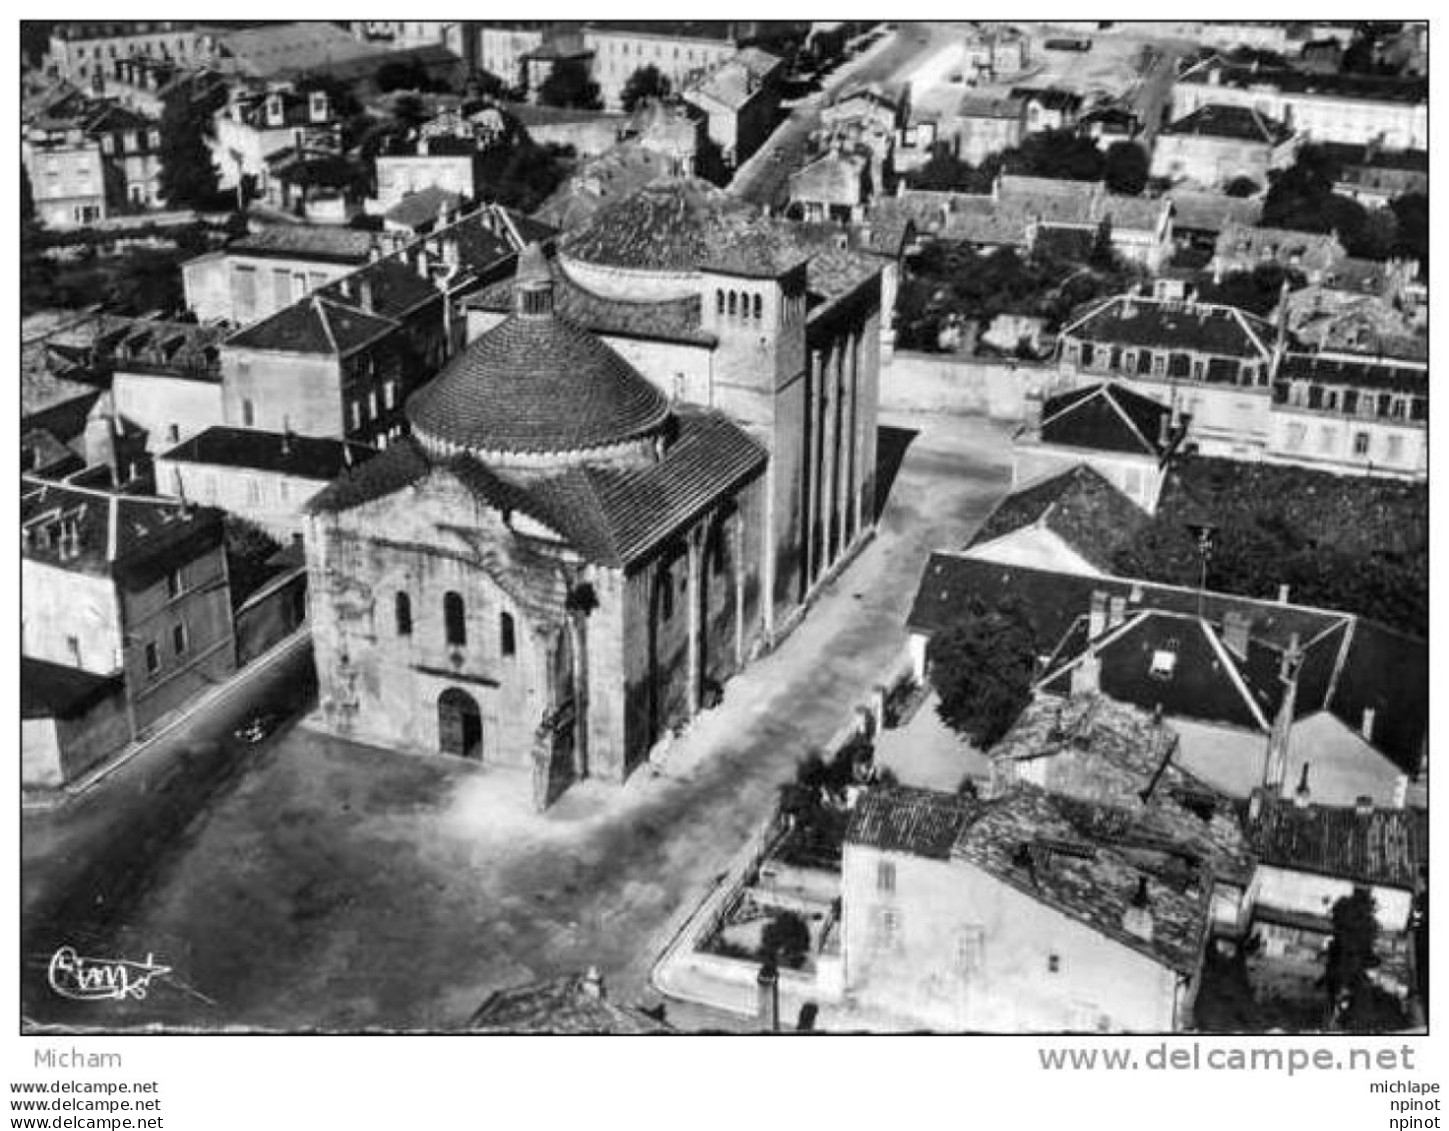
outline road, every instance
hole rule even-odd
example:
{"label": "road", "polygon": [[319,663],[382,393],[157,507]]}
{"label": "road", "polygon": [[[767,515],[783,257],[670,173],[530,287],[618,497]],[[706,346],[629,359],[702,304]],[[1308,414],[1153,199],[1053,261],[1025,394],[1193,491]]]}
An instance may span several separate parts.
{"label": "road", "polygon": [[624,786],[582,782],[542,816],[530,811],[527,775],[356,746],[298,728],[210,802],[108,936],[111,955],[154,955],[175,972],[144,1001],[30,1009],[32,1016],[114,1029],[147,1024],[339,1030],[458,1030],[491,991],[598,965],[614,1000],[653,1003],[647,977],[653,961],[769,811],[801,756],[826,741],[901,654],[904,619],[930,550],[962,543],[1008,486],[1010,449],[1006,429],[980,420],[939,416],[892,418],[882,432],[885,460],[900,466],[876,536],[779,648],[727,683],[722,704],[702,715],[657,776],[644,767]]}
{"label": "road", "polygon": [[895,77],[937,45],[939,32],[928,25],[903,24],[860,56],[843,64],[827,77],[820,92],[813,94],[794,109],[756,153],[738,169],[728,188],[729,192],[759,206],[781,208],[788,202],[788,177],[805,166],[809,158],[808,148],[809,134],[819,126],[821,110],[833,93],[849,83],[887,81]]}
{"label": "road", "polygon": [[312,670],[309,646],[275,652],[126,761],[85,792],[57,808],[22,812],[22,900],[23,1008],[47,1006],[43,967],[56,947],[69,944],[88,954],[105,947],[115,927],[130,913],[166,860],[180,849],[193,818],[217,802],[263,748],[245,746],[230,734],[247,715],[258,709],[292,715],[311,697]]}

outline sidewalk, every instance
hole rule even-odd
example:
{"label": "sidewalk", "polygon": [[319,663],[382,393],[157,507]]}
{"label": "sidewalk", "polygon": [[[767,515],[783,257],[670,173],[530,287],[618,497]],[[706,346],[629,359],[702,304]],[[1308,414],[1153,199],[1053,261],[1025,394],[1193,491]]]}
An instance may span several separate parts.
{"label": "sidewalk", "polygon": [[22,791],[22,808],[33,810],[46,810],[60,808],[85,795],[116,772],[188,723],[249,685],[271,669],[310,645],[310,631],[304,626],[279,642],[223,683],[215,685],[182,707],[164,716],[148,734],[133,741],[112,757],[93,767],[80,777],[53,790]]}

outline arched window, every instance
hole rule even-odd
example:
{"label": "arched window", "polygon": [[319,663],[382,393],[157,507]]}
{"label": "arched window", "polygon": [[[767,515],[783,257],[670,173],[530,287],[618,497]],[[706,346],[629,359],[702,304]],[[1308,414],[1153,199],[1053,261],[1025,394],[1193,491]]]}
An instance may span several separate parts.
{"label": "arched window", "polygon": [[460,647],[466,645],[466,625],[463,599],[458,593],[449,591],[444,595],[445,632],[447,645]]}
{"label": "arched window", "polygon": [[731,317],[735,316],[737,312],[737,292],[731,291],[728,298],[728,312]]}
{"label": "arched window", "polygon": [[753,298],[753,316],[756,321],[762,319],[762,297],[757,293]]}
{"label": "arched window", "polygon": [[725,297],[722,289],[717,288],[716,292],[717,308],[717,314],[723,314],[725,309]]}
{"label": "arched window", "polygon": [[506,657],[513,656],[516,650],[515,627],[513,616],[508,611],[502,611],[500,615],[500,647],[502,655]]}
{"label": "arched window", "polygon": [[412,632],[412,617],[410,597],[406,592],[399,591],[395,597],[395,623],[397,636],[410,636]]}

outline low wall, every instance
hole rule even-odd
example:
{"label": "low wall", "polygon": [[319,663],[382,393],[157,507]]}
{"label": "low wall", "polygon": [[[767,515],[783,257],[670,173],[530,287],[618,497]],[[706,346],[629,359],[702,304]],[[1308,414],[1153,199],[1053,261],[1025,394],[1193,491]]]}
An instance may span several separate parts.
{"label": "low wall", "polygon": [[881,409],[887,412],[925,412],[983,416],[1002,421],[1021,421],[1027,392],[1038,392],[1050,383],[1056,368],[1050,364],[1017,360],[916,352],[897,349],[889,364],[881,370]]}

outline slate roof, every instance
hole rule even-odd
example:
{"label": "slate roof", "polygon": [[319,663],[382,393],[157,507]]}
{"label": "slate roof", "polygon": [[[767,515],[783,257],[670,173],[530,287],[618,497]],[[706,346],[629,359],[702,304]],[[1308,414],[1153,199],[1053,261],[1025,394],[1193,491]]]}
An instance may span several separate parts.
{"label": "slate roof", "polygon": [[228,339],[227,345],[238,348],[345,356],[398,329],[398,323],[327,299],[318,292],[307,298],[243,329]]}
{"label": "slate roof", "polygon": [[120,674],[104,676],[22,655],[21,664],[21,716],[23,720],[46,719],[77,719],[99,702],[121,690],[124,682]]}
{"label": "slate roof", "polygon": [[[23,557],[77,572],[135,581],[157,575],[188,560],[187,554],[220,543],[222,514],[213,508],[180,505],[176,500],[132,495],[69,483],[56,483],[23,475],[19,491]],[[68,526],[76,531],[73,541],[64,537]]]}
{"label": "slate roof", "polygon": [[845,835],[846,842],[887,851],[896,851],[939,860],[947,860],[962,829],[979,807],[979,803],[973,799],[933,790],[901,786],[868,789],[860,797],[852,811]]}
{"label": "slate roof", "polygon": [[473,1032],[531,1034],[578,1035],[588,1034],[637,1035],[673,1032],[672,1028],[637,1009],[617,1005],[604,996],[596,996],[587,988],[584,976],[576,974],[537,982],[492,994],[472,1017],[467,1028]]}
{"label": "slate roof", "polygon": [[463,198],[459,195],[432,184],[407,195],[384,213],[384,221],[402,226],[414,231],[437,221],[440,210],[446,209],[450,213],[456,211]]}
{"label": "slate roof", "polygon": [[1261,864],[1363,883],[1413,890],[1421,867],[1427,866],[1429,856],[1428,813],[1418,808],[1373,808],[1362,814],[1356,808],[1318,805],[1297,806],[1293,800],[1259,793],[1259,818],[1249,823],[1249,837]]}
{"label": "slate roof", "polygon": [[[1277,676],[1283,653],[1296,633],[1303,653],[1295,705],[1297,719],[1326,708],[1350,728],[1358,731],[1366,707],[1376,711],[1372,743],[1406,773],[1416,773],[1426,737],[1428,714],[1428,651],[1426,643],[1356,615],[1233,595],[1112,576],[1092,577],[991,562],[962,553],[936,552],[925,567],[907,622],[910,631],[929,634],[950,625],[971,596],[993,605],[1010,598],[1021,602],[1040,655],[1051,655],[1046,678],[1070,686],[1065,669],[1085,648],[1087,615],[1094,591],[1123,598],[1128,635],[1102,671],[1104,692],[1149,708],[1160,701],[1168,711],[1180,695],[1186,718],[1199,710],[1224,721],[1238,719],[1261,730],[1253,709],[1270,714],[1282,699]],[[1148,675],[1144,648],[1160,646],[1175,636],[1181,649],[1177,670],[1207,662],[1208,674],[1185,674],[1184,689],[1206,680],[1202,701],[1193,703],[1192,696]],[[1214,644],[1229,611],[1248,618],[1251,646],[1241,659]],[[1197,619],[1199,600],[1208,629],[1190,627]]]}
{"label": "slate roof", "polygon": [[627,467],[581,463],[555,474],[531,476],[526,481],[506,479],[474,459],[433,460],[412,438],[395,443],[369,464],[344,474],[309,503],[312,512],[340,512],[395,492],[432,474],[434,469],[457,476],[473,493],[495,509],[521,511],[558,533],[588,559],[614,568],[627,568],[643,560],[715,502],[758,474],[767,462],[764,450],[722,414],[702,409],[683,409],[673,417],[678,431],[658,461]]}
{"label": "slate roof", "polygon": [[[1210,865],[1215,878],[1242,885],[1251,877],[1253,862],[1235,800],[1177,765],[1178,734],[1148,712],[1098,693],[1064,699],[1036,698],[989,753],[995,766],[1006,767],[1008,784],[1017,765],[1049,758],[1042,784],[1050,793],[1107,806],[1119,837],[1144,845],[1171,846],[1197,855]],[[1080,822],[1086,829],[1101,828],[1101,814],[1087,811]]]}
{"label": "slate roof", "polygon": [[1199,107],[1187,115],[1168,124],[1160,131],[1167,136],[1188,136],[1216,138],[1243,143],[1254,143],[1272,146],[1280,144],[1293,135],[1290,127],[1252,108],[1232,105],[1207,104]]}
{"label": "slate roof", "polygon": [[1140,296],[1119,295],[1104,302],[1064,328],[1060,336],[1101,343],[1192,351],[1233,357],[1266,359],[1275,333],[1269,322],[1233,307],[1211,304],[1166,302]]}
{"label": "slate roof", "polygon": [[1083,464],[1019,488],[1001,500],[972,538],[969,547],[979,547],[1026,528],[1038,525],[1058,535],[1063,541],[1098,569],[1111,572],[1115,553],[1129,545],[1137,530],[1149,520],[1145,512],[1090,466]]}
{"label": "slate roof", "polygon": [[1304,353],[1286,353],[1276,374],[1278,380],[1304,380],[1326,385],[1387,390],[1424,395],[1428,395],[1428,371],[1426,363],[1398,362],[1391,359],[1367,357],[1357,358],[1333,357]]}
{"label": "slate roof", "polygon": [[1088,386],[1050,398],[1042,405],[1041,440],[1046,443],[1162,458],[1175,447],[1176,437],[1162,438],[1163,422],[1172,419],[1169,407],[1115,382]]}
{"label": "slate roof", "polygon": [[669,413],[665,396],[598,336],[552,312],[544,316],[514,315],[474,340],[431,381],[409,399],[405,411],[418,433],[476,452],[540,453],[584,450],[615,445],[659,430]]}
{"label": "slate roof", "polygon": [[[170,461],[262,471],[308,479],[331,481],[347,467],[364,463],[379,453],[372,447],[331,438],[297,435],[214,425],[157,456]],[[352,463],[346,458],[350,449]]]}

